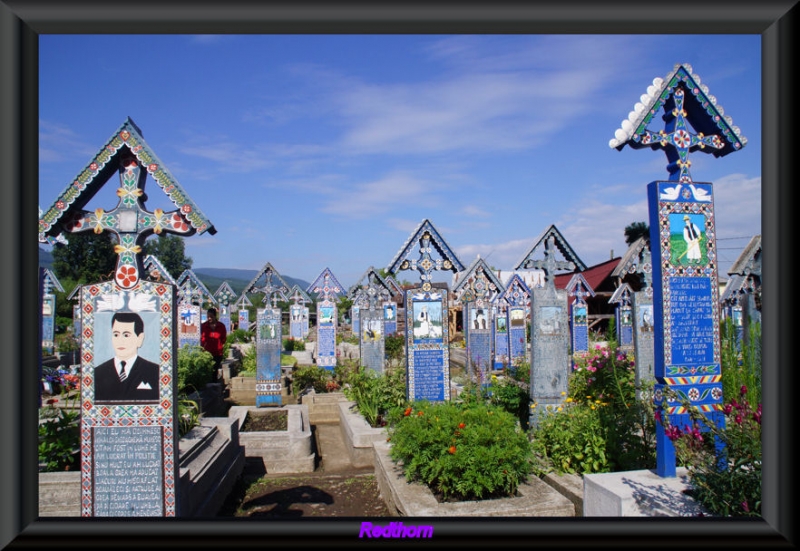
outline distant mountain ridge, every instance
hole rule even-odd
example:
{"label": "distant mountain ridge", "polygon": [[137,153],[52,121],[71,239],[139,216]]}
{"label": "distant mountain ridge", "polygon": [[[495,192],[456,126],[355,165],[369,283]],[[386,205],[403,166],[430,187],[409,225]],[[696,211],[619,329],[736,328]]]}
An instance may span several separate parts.
{"label": "distant mountain ridge", "polygon": [[[241,295],[244,289],[255,277],[259,272],[259,270],[236,269],[230,268],[215,268],[206,267],[202,268],[192,268],[193,271],[208,289],[213,294],[225,280],[238,295]],[[39,246],[39,266],[52,269],[53,259],[52,253]],[[294,285],[298,285],[304,292],[309,287],[310,282],[281,274],[281,276],[291,289]]]}
{"label": "distant mountain ridge", "polygon": [[[225,280],[239,296],[244,289],[256,276],[260,270],[254,270],[227,268],[216,268],[204,267],[191,269],[213,294]],[[282,279],[286,282],[290,289],[296,284],[304,291],[309,287],[310,283],[304,280],[280,274]]]}

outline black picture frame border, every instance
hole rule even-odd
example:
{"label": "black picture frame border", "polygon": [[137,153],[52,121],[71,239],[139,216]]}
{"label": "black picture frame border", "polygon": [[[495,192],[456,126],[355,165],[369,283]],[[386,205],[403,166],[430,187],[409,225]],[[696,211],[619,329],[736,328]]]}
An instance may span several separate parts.
{"label": "black picture frame border", "polygon": [[5,200],[0,203],[0,241],[7,260],[0,272],[0,288],[7,290],[7,319],[0,337],[5,361],[0,410],[4,438],[0,453],[3,511],[0,520],[0,547],[138,547],[157,544],[176,547],[253,548],[277,544],[290,547],[318,542],[328,546],[341,543],[358,544],[359,519],[301,519],[297,522],[238,519],[186,519],[130,520],[37,518],[36,415],[38,380],[37,282],[38,132],[38,38],[39,34],[124,33],[404,33],[427,34],[473,33],[718,34],[760,34],[762,38],[763,125],[762,182],[764,425],[763,520],[626,518],[524,519],[401,519],[407,524],[434,524],[433,544],[454,543],[473,546],[517,544],[537,548],[620,546],[794,547],[794,475],[790,453],[796,417],[791,407],[795,380],[790,344],[796,327],[787,304],[792,291],[788,261],[796,249],[791,224],[794,213],[793,187],[798,182],[792,161],[796,151],[796,105],[792,87],[798,64],[794,53],[798,10],[795,0],[719,3],[704,0],[678,0],[661,4],[617,0],[609,3],[569,0],[540,4],[511,2],[446,4],[434,3],[246,2],[195,2],[190,7],[172,0],[139,2],[117,5],[102,1],[0,0],[0,187]]}

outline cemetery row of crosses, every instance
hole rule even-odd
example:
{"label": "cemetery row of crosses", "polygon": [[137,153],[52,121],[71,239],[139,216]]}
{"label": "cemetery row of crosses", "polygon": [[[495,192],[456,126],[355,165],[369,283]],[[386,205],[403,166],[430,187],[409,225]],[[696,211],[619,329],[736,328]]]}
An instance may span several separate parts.
{"label": "cemetery row of crosses", "polygon": [[[635,353],[637,385],[653,383],[657,407],[665,385],[676,389],[718,422],[722,403],[719,321],[730,315],[740,328],[759,315],[752,298],[760,285],[760,240],[749,245],[744,265],[719,296],[712,185],[691,180],[689,154],[698,151],[719,157],[740,149],[747,143],[688,65],[678,65],[663,79],[655,79],[610,142],[611,148],[662,149],[667,154],[669,178],[647,185],[651,233],[634,241],[624,256],[588,268],[554,225],[547,227],[511,271],[496,270],[479,257],[465,266],[429,218],[421,222],[382,271],[370,266],[358,282],[347,290],[327,267],[307,288],[291,287],[268,261],[239,297],[226,282],[213,294],[190,269],[174,280],[155,257],[141,254],[143,243],[150,235],[216,233],[216,229],[150,148],[135,123],[128,118],[39,219],[39,241],[54,244],[77,232],[111,232],[116,238],[117,265],[112,280],[83,285],[74,292],[76,333],[80,337],[81,419],[81,504],[83,516],[177,516],[176,347],[199,343],[199,323],[208,305],[216,305],[224,324],[254,331],[257,354],[256,406],[281,406],[281,353],[283,337],[315,340],[315,364],[331,370],[337,365],[336,333],[341,330],[337,298],[351,298],[350,329],[359,336],[361,366],[383,373],[385,335],[404,334],[407,399],[445,402],[454,398],[451,379],[451,334],[464,334],[463,365],[468,378],[479,381],[507,367],[530,366],[531,427],[542,413],[563,404],[574,353],[589,350],[591,333],[612,322],[620,346]],[[111,345],[121,327],[135,335],[138,361],[145,359],[157,375],[145,381],[137,364],[130,367],[116,394],[102,391],[102,365],[120,366]],[[53,347],[52,288],[63,290],[51,270],[41,270],[43,348]],[[117,173],[119,203],[110,210],[85,208],[96,192]],[[657,439],[657,473],[675,477],[675,452],[661,430]],[[177,209],[148,211],[144,203],[144,184],[149,176]],[[687,412],[677,404],[662,411],[678,424],[687,419]],[[254,321],[248,316],[253,292],[265,295]],[[451,284],[433,282],[436,271],[451,272]],[[646,128],[663,109],[664,130]],[[417,272],[419,282],[400,286],[397,279]],[[289,335],[282,335],[284,313],[289,317]],[[288,314],[278,308],[278,301],[290,302]]]}

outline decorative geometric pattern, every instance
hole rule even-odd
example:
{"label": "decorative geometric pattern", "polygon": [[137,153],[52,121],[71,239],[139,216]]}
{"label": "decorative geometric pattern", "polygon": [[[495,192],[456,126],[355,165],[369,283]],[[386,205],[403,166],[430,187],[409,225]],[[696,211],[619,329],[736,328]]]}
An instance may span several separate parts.
{"label": "decorative geometric pattern", "polygon": [[204,303],[216,304],[216,300],[214,296],[191,269],[187,269],[178,277],[177,282],[179,289],[179,298],[181,302],[193,303],[202,305]]}
{"label": "decorative geometric pattern", "polygon": [[530,303],[531,291],[519,274],[513,274],[504,285],[504,289],[501,293],[498,298],[504,300],[511,306],[524,306],[529,307]]}
{"label": "decorative geometric pattern", "polygon": [[[165,232],[183,235],[207,232],[214,234],[216,230],[180,186],[145,142],[138,127],[128,118],[89,164],[59,196],[54,203],[39,219],[39,242],[47,242],[64,232],[70,233],[88,231],[99,233],[110,231],[116,235],[118,243],[115,247],[118,260],[113,280],[123,289],[131,289],[138,283],[143,271],[141,252],[143,243],[149,235]],[[107,182],[115,171],[119,172],[120,184],[117,194],[119,202],[110,212],[98,207],[92,212],[81,210]],[[145,181],[148,173],[178,208],[170,213],[157,208],[152,212],[145,210],[143,202]]]}
{"label": "decorative geometric pattern", "polygon": [[379,303],[388,300],[395,291],[393,287],[382,277],[374,267],[370,266],[366,271],[348,291],[347,296],[355,301],[359,299],[359,305],[364,306],[371,309],[375,309]]}
{"label": "decorative geometric pattern", "polygon": [[296,284],[291,288],[288,298],[290,300],[297,305],[304,305],[313,302],[309,295],[304,291]]}
{"label": "decorative geometric pattern", "polygon": [[[431,291],[432,274],[433,270],[447,270],[453,272],[464,271],[464,266],[430,221],[426,218],[420,224],[405,243],[386,269],[391,274],[395,274],[399,271],[408,270],[419,270],[423,291]],[[419,259],[409,259],[417,245],[419,245]],[[431,253],[435,250],[441,258],[436,259],[432,258]]]}
{"label": "decorative geometric pattern", "polygon": [[[561,261],[557,261],[555,257],[555,249],[558,247],[561,252],[566,255],[563,250],[571,251],[571,249],[563,249],[558,246],[559,241],[557,238],[558,233],[555,226],[551,226],[545,234],[529,251],[518,264],[515,269],[540,269],[544,272],[545,280],[545,287],[551,291],[555,292],[555,279],[556,271],[561,270],[575,270],[577,263],[571,260]],[[544,238],[545,257],[544,260],[533,260],[532,255]]]}
{"label": "decorative geometric pattern", "polygon": [[289,291],[289,286],[268,261],[244,289],[244,293],[255,293],[259,292],[264,293],[263,304],[268,304],[271,299],[273,308],[277,308],[277,300],[287,300],[286,297]]}
{"label": "decorative geometric pattern", "polygon": [[93,516],[93,471],[93,427],[162,426],[164,458],[162,471],[165,516],[176,516],[176,488],[174,454],[174,441],[175,405],[172,374],[173,358],[173,337],[171,329],[173,322],[174,287],[169,284],[140,280],[134,288],[125,291],[155,298],[160,305],[156,310],[160,327],[159,354],[160,385],[159,386],[159,403],[137,404],[95,404],[94,396],[95,318],[104,297],[124,291],[112,281],[81,287],[82,318],[81,353],[81,515],[85,517]]}
{"label": "decorative geometric pattern", "polygon": [[[515,270],[547,267],[553,277],[556,269],[561,269],[582,271],[586,271],[586,265],[578,256],[560,232],[555,225],[550,225],[539,237],[531,248],[525,253],[520,261],[515,266]],[[541,245],[545,247],[545,265],[539,266],[542,261],[537,260],[533,260],[533,255]],[[565,262],[555,262],[554,247],[563,255]],[[552,284],[554,287],[554,280]]]}
{"label": "decorative geometric pattern", "polygon": [[[708,88],[693,71],[690,64],[676,64],[671,72],[664,78],[656,78],[635,106],[609,143],[610,147],[620,150],[627,144],[636,149],[648,147],[654,150],[664,149],[668,159],[669,180],[687,183],[692,181],[689,169],[691,163],[688,159],[689,152],[700,151],[719,157],[740,149],[748,143],[729,116],[725,116],[723,108],[717,104],[716,98],[709,94]],[[647,126],[663,106],[664,112],[665,129],[655,132],[648,130]],[[697,134],[690,134],[687,123],[697,130]]]}
{"label": "decorative geometric pattern", "polygon": [[478,256],[469,267],[465,270],[463,274],[459,274],[459,281],[453,286],[453,291],[456,295],[457,299],[460,299],[463,293],[468,289],[472,292],[470,294],[471,300],[485,304],[493,303],[505,289],[504,285],[484,259]]}
{"label": "decorative geometric pattern", "polygon": [[253,306],[252,302],[248,299],[246,292],[243,292],[237,300],[234,305],[236,308],[243,309],[249,306]]}
{"label": "decorative geometric pattern", "polygon": [[214,294],[215,300],[216,298],[218,304],[226,306],[230,304],[236,298],[236,294],[227,281],[223,281],[223,282]]}
{"label": "decorative geometric pattern", "polygon": [[338,281],[332,273],[329,268],[325,268],[307,288],[306,292],[315,294],[327,301],[344,294],[344,287]]}

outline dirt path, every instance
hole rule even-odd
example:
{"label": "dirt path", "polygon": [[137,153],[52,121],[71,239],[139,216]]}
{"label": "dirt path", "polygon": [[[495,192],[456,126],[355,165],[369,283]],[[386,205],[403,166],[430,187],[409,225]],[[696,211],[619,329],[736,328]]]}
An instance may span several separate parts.
{"label": "dirt path", "polygon": [[329,473],[319,472],[291,475],[271,475],[264,473],[262,461],[248,459],[242,476],[218,514],[219,517],[253,517],[276,518],[325,517],[389,517],[389,512],[380,494],[374,475],[361,471]]}

